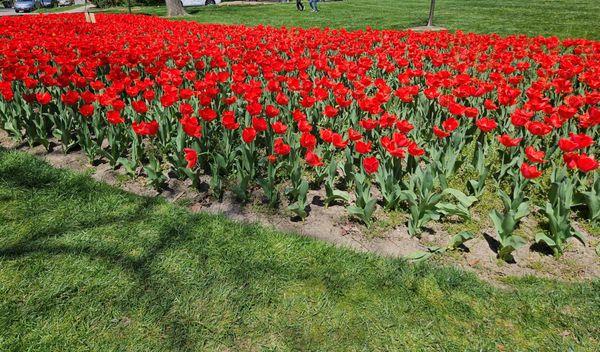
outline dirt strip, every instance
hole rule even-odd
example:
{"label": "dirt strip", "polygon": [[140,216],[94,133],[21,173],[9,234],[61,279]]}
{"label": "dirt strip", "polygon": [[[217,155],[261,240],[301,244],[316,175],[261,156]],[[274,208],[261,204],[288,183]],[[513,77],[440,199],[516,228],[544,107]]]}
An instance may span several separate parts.
{"label": "dirt strip", "polygon": [[[277,211],[263,205],[260,189],[253,192],[252,202],[245,204],[238,202],[231,193],[226,193],[222,201],[215,201],[207,191],[207,184],[199,190],[192,188],[189,180],[168,179],[167,187],[159,192],[146,185],[146,179],[141,176],[134,179],[128,177],[122,169],[113,170],[106,162],[92,167],[83,152],[77,151],[64,154],[59,146],[49,153],[42,146],[30,147],[25,143],[20,143],[10,139],[4,131],[0,130],[0,146],[7,149],[23,151],[36,156],[53,166],[78,172],[91,171],[94,179],[138,195],[152,197],[160,195],[168,200],[188,207],[191,211],[223,214],[232,220],[249,223],[257,223],[276,229],[322,240],[338,246],[389,257],[406,257],[418,251],[426,251],[428,246],[445,246],[454,234],[446,232],[441,224],[435,224],[418,239],[408,234],[403,215],[385,213],[380,209],[375,213],[378,222],[370,229],[350,219],[343,205],[323,206],[324,191],[311,189],[308,197],[312,199],[309,217],[303,221],[292,218],[286,211],[285,198]],[[532,246],[524,246],[515,252],[515,263],[510,264],[497,260],[494,250],[494,230],[490,228],[475,235],[474,239],[467,241],[462,251],[456,251],[434,256],[431,260],[443,265],[450,265],[474,272],[484,280],[498,284],[503,277],[512,276],[522,277],[530,275],[567,281],[575,281],[600,277],[600,259],[594,250],[600,238],[587,234],[588,240],[585,245],[570,239],[563,257],[557,259]]]}

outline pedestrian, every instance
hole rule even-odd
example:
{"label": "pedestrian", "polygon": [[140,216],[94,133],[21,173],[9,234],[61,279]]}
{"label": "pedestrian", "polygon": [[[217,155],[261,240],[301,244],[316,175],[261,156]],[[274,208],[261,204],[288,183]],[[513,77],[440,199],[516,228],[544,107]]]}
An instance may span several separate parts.
{"label": "pedestrian", "polygon": [[317,5],[317,4],[319,0],[309,0],[309,4],[312,10],[310,11],[315,12],[319,12]]}
{"label": "pedestrian", "polygon": [[302,11],[304,10],[304,6],[302,2],[302,0],[296,0],[296,2],[297,10]]}

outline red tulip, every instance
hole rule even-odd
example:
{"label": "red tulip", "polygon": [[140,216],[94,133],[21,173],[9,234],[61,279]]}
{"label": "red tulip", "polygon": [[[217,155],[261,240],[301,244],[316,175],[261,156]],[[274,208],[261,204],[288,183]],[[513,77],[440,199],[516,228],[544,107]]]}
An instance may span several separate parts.
{"label": "red tulip", "polygon": [[185,159],[187,162],[187,168],[191,169],[195,167],[197,163],[198,157],[197,153],[194,149],[188,148],[184,148],[183,150],[185,154]]}
{"label": "red tulip", "polygon": [[47,92],[43,92],[41,93],[36,93],[36,99],[39,104],[43,105],[47,105],[52,99],[51,95]]}
{"label": "red tulip", "polygon": [[535,165],[529,165],[526,163],[522,163],[521,167],[520,168],[521,173],[525,178],[529,179],[533,179],[538,177],[542,175],[542,173],[540,170],[539,171]]}
{"label": "red tulip", "polygon": [[362,162],[363,168],[368,175],[372,174],[378,171],[379,166],[379,162],[377,158],[375,157],[365,157]]}
{"label": "red tulip", "polygon": [[251,127],[246,127],[242,132],[242,138],[245,143],[250,143],[254,141],[256,137],[257,133],[255,129]]}
{"label": "red tulip", "polygon": [[576,134],[570,133],[570,140],[577,144],[577,149],[582,149],[590,146],[594,144],[594,139],[591,137],[585,134],[586,133]]}
{"label": "red tulip", "polygon": [[255,116],[259,115],[262,111],[263,108],[261,104],[257,102],[255,102],[248,104],[248,106],[246,108],[248,112],[249,112],[251,116]]}
{"label": "red tulip", "polygon": [[438,126],[433,126],[433,131],[435,135],[439,138],[445,138],[451,135],[450,134],[450,133],[443,130],[437,127]]}
{"label": "red tulip", "polygon": [[528,160],[533,163],[542,163],[544,162],[545,152],[536,150],[533,146],[527,146],[525,150],[525,154]]}
{"label": "red tulip", "polygon": [[579,170],[587,173],[596,169],[599,167],[599,162],[595,160],[593,156],[589,156],[585,154],[581,154],[578,158],[577,163],[577,167]]}
{"label": "red tulip", "polygon": [[539,136],[544,136],[548,134],[552,131],[552,127],[549,125],[539,121],[531,121],[526,124],[526,127],[529,132],[534,135]]}
{"label": "red tulip", "polygon": [[333,136],[333,132],[329,129],[321,129],[319,132],[321,138],[324,142],[331,143],[332,141]]}
{"label": "red tulip", "polygon": [[124,123],[124,118],[120,116],[120,115],[119,111],[113,110],[106,112],[107,121],[112,124],[114,125],[118,125],[119,124]]}
{"label": "red tulip", "polygon": [[280,111],[275,106],[271,105],[267,105],[265,111],[266,116],[270,118],[274,118],[274,117],[278,116]]}
{"label": "red tulip", "polygon": [[75,91],[69,91],[69,92],[62,94],[61,95],[61,101],[67,105],[71,106],[77,104],[80,98],[79,94]]}
{"label": "red tulip", "polygon": [[347,140],[343,140],[343,138],[340,134],[336,133],[334,133],[333,132],[331,141],[333,145],[337,148],[342,149],[346,147],[348,143],[348,141]]}
{"label": "red tulip", "polygon": [[90,104],[84,104],[79,107],[79,111],[84,117],[88,117],[92,115],[94,112],[94,106]]}
{"label": "red tulip", "polygon": [[506,147],[514,147],[519,145],[522,139],[523,138],[512,138],[508,135],[507,134],[503,134],[503,135],[497,137],[498,141],[503,145]]}
{"label": "red tulip", "polygon": [[147,122],[143,121],[138,123],[134,121],[132,124],[132,128],[137,135],[144,136],[150,136],[155,135],[158,131],[159,126],[157,121],[153,120],[149,122]]}
{"label": "red tulip", "polygon": [[451,117],[442,122],[442,128],[446,131],[451,132],[457,129],[459,125],[459,121],[452,117]]}
{"label": "red tulip", "polygon": [[356,141],[360,140],[363,136],[362,135],[359,131],[354,130],[353,128],[349,128],[348,131],[348,136],[351,141]]}
{"label": "red tulip", "polygon": [[202,128],[203,127],[199,125],[198,119],[190,116],[185,116],[179,120],[185,133],[190,137],[199,138],[201,137]]}
{"label": "red tulip", "polygon": [[414,127],[409,121],[405,120],[400,120],[396,122],[396,128],[400,131],[405,134],[409,133]]}
{"label": "red tulip", "polygon": [[577,149],[578,148],[578,144],[570,139],[562,138],[558,141],[558,145],[560,149],[564,152],[571,152]]}
{"label": "red tulip", "polygon": [[132,101],[131,104],[133,108],[137,113],[142,114],[146,113],[148,109],[145,102],[143,101]]}
{"label": "red tulip", "polygon": [[207,122],[210,122],[214,120],[218,117],[217,112],[211,108],[204,108],[199,111],[199,115],[201,119]]}
{"label": "red tulip", "polygon": [[365,154],[371,152],[371,146],[372,146],[371,142],[357,141],[355,145],[355,150],[360,154]]}
{"label": "red tulip", "polygon": [[425,154],[425,153],[424,149],[420,148],[419,148],[417,144],[411,141],[408,146],[408,152],[413,156],[420,156]]}
{"label": "red tulip", "polygon": [[286,132],[287,128],[287,126],[280,121],[275,121],[271,126],[273,130],[276,134],[283,134]]}
{"label": "red tulip", "polygon": [[226,111],[222,113],[222,118],[221,122],[224,127],[228,130],[236,130],[240,125],[236,122],[235,115],[233,111]]}
{"label": "red tulip", "polygon": [[308,150],[305,156],[305,160],[310,166],[315,167],[321,166],[324,164],[323,163],[317,154],[314,153]]}
{"label": "red tulip", "polygon": [[484,117],[476,121],[476,124],[479,129],[483,132],[489,132],[493,130],[497,127],[497,124],[495,120],[488,118]]}
{"label": "red tulip", "polygon": [[182,115],[191,115],[194,111],[193,107],[190,104],[186,103],[181,103],[179,107],[179,110]]}
{"label": "red tulip", "polygon": [[573,169],[577,167],[577,163],[579,158],[579,155],[575,153],[565,153],[563,156],[563,160],[569,169]]}
{"label": "red tulip", "polygon": [[316,147],[317,141],[315,136],[307,132],[303,132],[300,138],[300,145],[305,148],[308,150],[306,151],[311,151]]}
{"label": "red tulip", "polygon": [[267,122],[264,118],[254,117],[252,119],[252,127],[258,132],[263,132],[267,130],[268,128],[268,124]]}
{"label": "red tulip", "polygon": [[291,147],[287,144],[285,144],[282,138],[277,138],[276,140],[275,138],[273,149],[276,154],[284,156],[289,154],[291,150]]}
{"label": "red tulip", "polygon": [[327,105],[324,110],[324,115],[328,117],[328,118],[332,118],[336,116],[338,114],[339,110],[333,107],[334,106]]}

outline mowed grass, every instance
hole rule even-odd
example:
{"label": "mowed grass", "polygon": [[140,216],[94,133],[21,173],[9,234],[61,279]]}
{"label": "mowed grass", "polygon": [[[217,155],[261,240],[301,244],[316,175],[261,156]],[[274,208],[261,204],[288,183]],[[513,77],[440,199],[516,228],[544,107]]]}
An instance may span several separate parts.
{"label": "mowed grass", "polygon": [[336,248],[324,243],[255,226],[237,224],[219,216],[196,214],[158,198],[139,197],[95,182],[88,176],[55,169],[25,153],[0,151],[0,351],[53,351],[76,350],[107,351],[148,351],[185,350],[208,351],[417,351],[493,351],[594,351],[598,345],[600,313],[600,282],[566,283],[531,278],[506,280],[500,289],[457,269],[417,265]]}
{"label": "mowed grass", "polygon": [[[600,0],[496,0],[444,0],[437,1],[434,24],[453,30],[482,33],[497,33],[502,35],[519,34],[567,37],[579,37],[593,39],[600,39],[600,27],[598,23],[600,11]],[[295,2],[260,5],[228,6],[214,6],[187,8],[190,15],[188,19],[201,22],[256,25],[261,24],[276,26],[323,27],[355,29],[363,29],[367,26],[380,29],[403,29],[426,24],[429,11],[429,0],[350,0],[326,2],[319,2],[320,12],[316,14],[309,11],[308,2],[304,0],[305,12],[296,11]],[[135,8],[135,12],[139,12],[158,15],[166,15],[165,6]]]}
{"label": "mowed grass", "polygon": [[64,6],[60,6],[49,8],[41,8],[37,10],[37,13],[59,13],[68,11],[76,9],[85,6],[84,4],[73,4],[75,5]]}

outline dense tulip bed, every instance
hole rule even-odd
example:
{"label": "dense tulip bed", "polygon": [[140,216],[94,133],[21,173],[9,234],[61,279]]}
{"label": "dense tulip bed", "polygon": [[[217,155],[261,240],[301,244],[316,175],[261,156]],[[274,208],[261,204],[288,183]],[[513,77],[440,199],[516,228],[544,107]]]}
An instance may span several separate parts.
{"label": "dense tulip bed", "polygon": [[[526,242],[514,233],[521,219],[534,211],[547,218],[548,228],[535,237],[560,254],[568,237],[582,237],[571,225],[574,215],[600,220],[600,180],[597,161],[600,115],[600,42],[578,39],[538,38],[457,33],[419,33],[374,30],[356,31],[208,25],[140,16],[98,15],[96,24],[85,23],[83,15],[6,18],[0,19],[0,126],[15,137],[50,148],[54,137],[66,152],[79,147],[93,160],[101,158],[133,174],[142,173],[158,188],[170,177],[190,178],[197,187],[200,175],[210,175],[210,191],[219,199],[227,188],[246,201],[252,189],[261,188],[267,203],[275,208],[285,196],[291,212],[302,218],[307,217],[309,187],[324,189],[324,203],[345,204],[350,215],[370,226],[376,206],[408,212],[410,234],[417,236],[430,221],[449,216],[470,219],[470,207],[480,200],[486,187],[503,200],[504,207],[489,214],[498,234],[501,258],[510,259],[512,251]],[[545,195],[535,208],[531,199],[533,193]]]}

